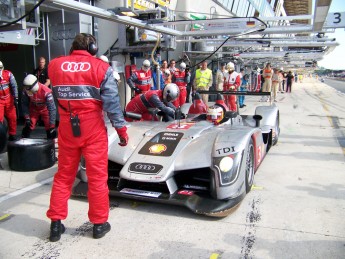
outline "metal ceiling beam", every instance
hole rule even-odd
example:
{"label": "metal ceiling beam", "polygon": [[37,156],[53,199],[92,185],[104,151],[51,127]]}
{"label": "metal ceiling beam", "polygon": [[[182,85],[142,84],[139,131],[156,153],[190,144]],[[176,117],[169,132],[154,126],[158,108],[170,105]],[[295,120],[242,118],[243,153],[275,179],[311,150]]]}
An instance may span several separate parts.
{"label": "metal ceiling beam", "polygon": [[54,6],[62,8],[66,10],[74,11],[95,17],[127,25],[131,25],[136,27],[145,29],[157,32],[175,36],[180,36],[183,34],[176,30],[161,26],[153,26],[149,25],[145,22],[137,19],[124,16],[115,15],[114,13],[101,8],[100,8],[86,4],[80,2],[68,0],[48,0],[47,2],[51,3]]}
{"label": "metal ceiling beam", "polygon": [[324,24],[326,20],[327,16],[332,0],[315,0],[314,18],[313,23],[313,30],[314,32],[318,32],[322,31]]}

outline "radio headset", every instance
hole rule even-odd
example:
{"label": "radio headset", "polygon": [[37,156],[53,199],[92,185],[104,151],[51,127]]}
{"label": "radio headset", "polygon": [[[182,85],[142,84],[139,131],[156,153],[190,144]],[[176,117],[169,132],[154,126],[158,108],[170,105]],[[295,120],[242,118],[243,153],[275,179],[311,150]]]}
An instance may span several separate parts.
{"label": "radio headset", "polygon": [[82,33],[82,35],[84,35],[87,39],[87,51],[93,56],[97,54],[98,50],[98,48],[95,37],[93,35],[85,33]]}

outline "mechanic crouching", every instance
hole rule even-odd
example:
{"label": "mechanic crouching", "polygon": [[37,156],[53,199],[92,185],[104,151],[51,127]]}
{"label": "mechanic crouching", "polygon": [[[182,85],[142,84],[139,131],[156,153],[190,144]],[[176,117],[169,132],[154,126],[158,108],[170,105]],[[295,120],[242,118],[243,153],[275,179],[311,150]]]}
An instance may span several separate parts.
{"label": "mechanic crouching", "polygon": [[43,84],[38,81],[37,77],[29,73],[24,79],[23,84],[24,88],[21,100],[22,110],[24,115],[25,121],[25,126],[22,131],[22,138],[29,138],[31,131],[35,129],[36,124],[40,117],[43,121],[47,135],[47,139],[52,139],[56,138],[57,134],[55,127],[56,113],[56,108],[52,94],[52,90]]}
{"label": "mechanic crouching", "polygon": [[50,201],[50,206],[47,212],[47,217],[51,219],[50,234],[49,241],[54,242],[59,241],[66,228],[60,221],[66,219],[68,212],[68,200],[71,194],[72,188],[78,170],[81,154],[86,160],[86,173],[88,180],[88,191],[87,195],[89,204],[88,217],[93,224],[93,238],[101,238],[110,231],[111,227],[107,221],[109,214],[109,191],[107,183],[108,177],[108,138],[102,110],[106,113],[112,125],[118,133],[120,141],[119,146],[126,146],[128,142],[127,128],[121,109],[117,83],[113,75],[113,69],[105,62],[95,57],[98,50],[96,39],[90,34],[82,33],[76,35],[70,50],[70,55],[56,58],[51,61],[48,68],[54,95],[57,97],[60,120],[58,131],[59,152],[58,165],[58,170],[54,177]]}
{"label": "mechanic crouching", "polygon": [[[179,87],[175,84],[171,83],[167,84],[163,90],[151,90],[143,94],[139,95],[135,97],[130,101],[126,107],[126,112],[131,112],[143,115],[141,120],[148,121],[152,120],[157,121],[158,117],[151,111],[158,111],[157,115],[161,115],[163,120],[167,122],[173,120],[175,116],[175,111],[176,107],[171,103],[179,97]],[[133,121],[129,118],[126,118],[127,121]]]}

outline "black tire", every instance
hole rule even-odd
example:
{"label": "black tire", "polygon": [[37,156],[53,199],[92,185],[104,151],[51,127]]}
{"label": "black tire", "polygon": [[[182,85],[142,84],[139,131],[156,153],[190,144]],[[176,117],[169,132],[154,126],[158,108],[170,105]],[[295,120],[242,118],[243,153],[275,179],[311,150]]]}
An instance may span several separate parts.
{"label": "black tire", "polygon": [[272,145],[276,145],[278,142],[279,137],[280,133],[280,129],[279,124],[280,123],[279,116],[279,112],[277,115],[276,122],[275,131],[276,133],[274,137],[272,137]]}
{"label": "black tire", "polygon": [[7,144],[7,125],[5,119],[4,122],[0,122],[0,152],[1,154],[4,150]]}
{"label": "black tire", "polygon": [[55,164],[55,144],[54,140],[48,139],[19,139],[21,140],[13,141],[9,142],[7,147],[9,168],[15,171],[33,171],[45,169],[51,167]]}
{"label": "black tire", "polygon": [[252,187],[254,180],[254,149],[253,140],[251,139],[248,145],[247,150],[246,158],[245,177],[246,193],[249,193]]}

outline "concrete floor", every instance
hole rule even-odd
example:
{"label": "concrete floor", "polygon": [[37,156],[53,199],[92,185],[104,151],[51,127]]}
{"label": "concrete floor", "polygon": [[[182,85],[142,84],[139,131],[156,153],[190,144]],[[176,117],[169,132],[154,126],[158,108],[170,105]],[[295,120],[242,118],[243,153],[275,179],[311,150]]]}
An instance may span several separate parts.
{"label": "concrete floor", "polygon": [[[263,258],[345,258],[345,147],[342,143],[345,135],[345,95],[313,79],[307,79],[302,83],[294,84],[292,94],[279,94],[277,105],[280,110],[281,135],[278,144],[271,149],[255,176],[254,187],[235,211],[226,218],[218,219],[196,215],[184,208],[161,204],[145,203],[111,197],[110,218],[112,229],[104,238],[97,240],[92,239],[92,227],[87,218],[88,205],[85,199],[69,199],[69,216],[64,222],[67,229],[59,242],[51,244],[48,240],[50,222],[45,215],[49,202],[51,179],[56,170],[56,165],[46,170],[31,172],[18,172],[10,171],[7,164],[6,153],[0,155],[1,162],[5,170],[0,170],[0,258],[151,258]],[[247,97],[246,107],[240,111],[244,114],[252,113],[259,97]]]}

